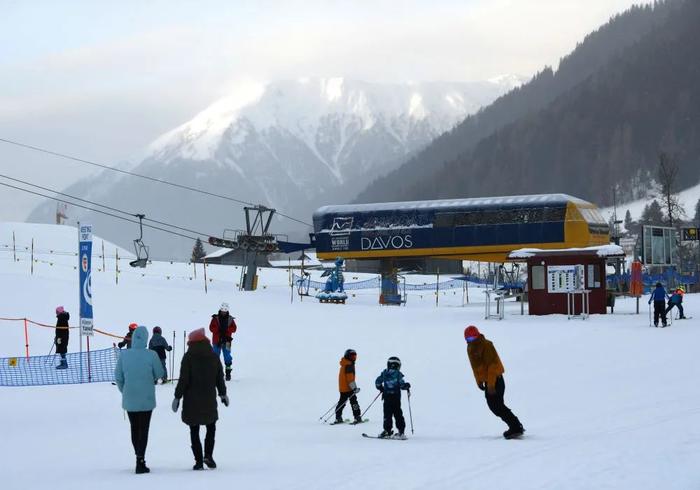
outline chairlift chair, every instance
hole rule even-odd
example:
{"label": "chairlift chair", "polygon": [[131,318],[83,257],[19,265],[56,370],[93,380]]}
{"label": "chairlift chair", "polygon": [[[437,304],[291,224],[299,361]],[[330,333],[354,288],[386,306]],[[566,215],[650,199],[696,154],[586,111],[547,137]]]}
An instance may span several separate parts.
{"label": "chairlift chair", "polygon": [[130,262],[129,265],[132,267],[136,267],[145,268],[149,259],[149,248],[144,244],[142,240],[143,236],[143,226],[142,222],[145,217],[145,214],[138,214],[135,216],[139,218],[139,222],[140,234],[139,238],[134,240],[134,247],[136,255],[136,260]]}

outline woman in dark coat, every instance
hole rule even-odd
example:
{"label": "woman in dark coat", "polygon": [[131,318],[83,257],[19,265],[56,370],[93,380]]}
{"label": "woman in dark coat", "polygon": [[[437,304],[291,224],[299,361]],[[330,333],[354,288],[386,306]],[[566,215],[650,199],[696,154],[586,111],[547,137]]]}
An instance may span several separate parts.
{"label": "woman in dark coat", "polygon": [[[175,390],[175,398],[172,404],[173,411],[177,412],[180,402],[183,397],[182,421],[190,427],[191,446],[195,461],[194,470],[202,470],[205,463],[209,468],[217,468],[213,456],[215,438],[216,422],[218,418],[217,403],[216,399],[218,390],[218,395],[225,406],[229,405],[222,366],[202,328],[190,333],[188,339],[188,351],[184,354],[181,364],[179,380]],[[203,452],[199,435],[200,425],[206,425],[205,443]]]}
{"label": "woman in dark coat", "polygon": [[60,364],[56,366],[56,369],[67,369],[68,367],[66,357],[69,338],[69,313],[65,311],[63,306],[58,306],[55,311],[57,319],[56,324],[55,337],[54,341],[56,349],[56,353],[61,356]]}

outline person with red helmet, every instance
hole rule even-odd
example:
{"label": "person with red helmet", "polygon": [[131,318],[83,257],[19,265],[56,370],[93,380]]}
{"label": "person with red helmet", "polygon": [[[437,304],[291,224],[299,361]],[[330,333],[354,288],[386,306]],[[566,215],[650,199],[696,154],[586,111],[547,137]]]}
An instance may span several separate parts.
{"label": "person with red helmet", "polygon": [[131,323],[128,327],[128,333],[124,336],[123,340],[116,345],[121,349],[125,347],[130,350],[131,346],[132,338],[134,332],[139,325],[135,323]]}
{"label": "person with red helmet", "polygon": [[492,342],[486,339],[484,335],[480,333],[476,326],[470,325],[464,330],[464,336],[468,345],[467,350],[469,359],[477,385],[485,394],[488,406],[491,411],[508,425],[508,429],[502,434],[506,439],[510,439],[521,436],[525,431],[519,420],[504,403],[505,383],[503,377],[504,367]]}
{"label": "person with red helmet", "polygon": [[209,329],[212,334],[212,347],[218,358],[223,353],[225,368],[225,378],[228,382],[231,378],[232,363],[231,346],[233,335],[237,330],[237,328],[234,317],[230,316],[229,311],[229,305],[225,302],[220,305],[219,312],[213,315],[210,324]]}

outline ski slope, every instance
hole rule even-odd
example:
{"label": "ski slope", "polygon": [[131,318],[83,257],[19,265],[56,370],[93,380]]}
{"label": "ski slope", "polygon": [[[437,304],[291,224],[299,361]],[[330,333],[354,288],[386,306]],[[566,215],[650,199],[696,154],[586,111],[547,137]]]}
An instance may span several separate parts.
{"label": "ski slope", "polygon": [[[171,488],[322,489],[690,489],[700,488],[700,467],[696,464],[700,445],[700,395],[694,383],[700,375],[698,320],[677,321],[668,329],[649,328],[645,301],[640,315],[634,315],[633,300],[618,301],[615,314],[568,321],[563,316],[521,317],[518,305],[509,303],[505,321],[483,321],[482,292],[470,288],[470,303],[463,308],[461,294],[441,294],[438,308],[432,294],[410,293],[406,307],[378,307],[376,291],[360,291],[344,305],[319,304],[311,298],[291,300],[287,270],[261,270],[259,291],[247,293],[234,290],[240,271],[225,266],[208,268],[208,293],[204,291],[202,273],[184,264],[157,263],[136,272],[123,263],[118,285],[110,262],[105,270],[92,275],[96,327],[123,334],[129,322],[162,326],[168,340],[176,330],[176,359],[182,355],[182,332],[206,325],[222,300],[228,302],[239,326],[234,342],[234,380],[228,383],[231,407],[220,407],[215,456],[219,469],[193,473],[188,429],[170,409],[174,386],[157,386],[158,406],[154,412],[146,460],[152,471],[149,475],[133,475],[134,458],[118,390],[109,384],[0,389],[2,487],[10,489],[40,488],[161,489]],[[338,361],[347,347],[358,350],[357,375],[362,410],[376,396],[372,383],[392,354],[402,358],[405,377],[412,385],[412,409],[415,431],[408,441],[384,441],[361,438],[361,432],[378,433],[381,429],[380,401],[367,412],[370,422],[359,426],[323,426],[317,418],[337,399]],[[74,257],[58,256],[52,265],[37,262],[32,276],[26,256],[14,263],[0,247],[0,317],[28,317],[41,322],[53,322],[55,305],[62,304],[77,318],[77,271],[73,270]],[[505,425],[490,413],[473,379],[462,334],[465,325],[474,323],[495,343],[506,369],[506,401],[527,428],[526,438],[509,442],[500,437]],[[0,357],[24,354],[24,333],[21,323],[0,322]],[[29,332],[32,355],[47,354],[54,332],[34,327]],[[688,294],[685,303],[688,317],[700,310],[700,297]],[[110,346],[111,338],[94,337],[93,348]],[[77,349],[78,339],[72,331],[69,349]],[[53,230],[36,230],[51,242]],[[5,228],[0,228],[0,243],[6,243]]]}

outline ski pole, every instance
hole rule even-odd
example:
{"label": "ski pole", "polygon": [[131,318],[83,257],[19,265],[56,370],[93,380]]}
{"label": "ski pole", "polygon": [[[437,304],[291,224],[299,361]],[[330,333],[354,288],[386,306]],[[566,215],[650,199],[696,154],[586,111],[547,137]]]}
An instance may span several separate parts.
{"label": "ski pole", "polygon": [[51,355],[52,355],[52,351],[54,350],[56,343],[55,338],[52,344],[51,348],[47,356],[46,362],[50,361]]}
{"label": "ski pole", "polygon": [[408,396],[409,416],[411,429],[411,433],[414,434],[414,430],[412,417],[411,402],[411,393],[409,389],[408,392]]}
{"label": "ski pole", "polygon": [[319,420],[323,420],[329,413],[332,410],[336,407],[337,403],[338,402],[334,402],[332,406],[325,412],[319,418]]}
{"label": "ski pole", "polygon": [[[327,411],[325,415],[329,415],[323,420],[323,423],[327,423],[329,419],[335,415],[335,411],[333,411],[333,408],[335,408],[337,404],[337,402],[331,408],[331,410],[329,410],[330,414]],[[344,408],[352,396],[356,395],[353,392],[353,395],[352,395],[346,399],[340,407],[340,410],[344,409]]]}
{"label": "ski pole", "polygon": [[382,393],[383,392],[379,392],[372,402],[369,405],[361,415],[361,418],[364,418],[364,416],[371,407],[376,401]]}

